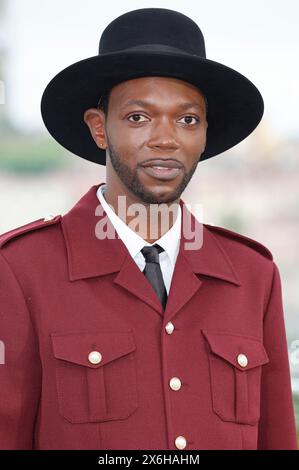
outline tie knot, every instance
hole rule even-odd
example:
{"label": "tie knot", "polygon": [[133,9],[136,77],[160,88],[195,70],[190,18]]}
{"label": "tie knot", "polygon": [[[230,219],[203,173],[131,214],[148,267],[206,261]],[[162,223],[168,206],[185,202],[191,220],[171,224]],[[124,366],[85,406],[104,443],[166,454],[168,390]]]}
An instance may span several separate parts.
{"label": "tie knot", "polygon": [[155,244],[151,246],[144,246],[141,250],[146,262],[153,263],[158,263],[159,265],[159,253],[163,252],[164,250],[160,245],[156,244]]}

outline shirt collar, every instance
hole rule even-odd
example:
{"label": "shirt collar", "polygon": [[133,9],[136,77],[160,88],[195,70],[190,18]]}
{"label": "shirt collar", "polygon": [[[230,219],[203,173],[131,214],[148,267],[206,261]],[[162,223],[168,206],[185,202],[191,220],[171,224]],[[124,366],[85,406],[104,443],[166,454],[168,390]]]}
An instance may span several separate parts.
{"label": "shirt collar", "polygon": [[[99,205],[97,190],[103,183],[98,183],[90,188],[87,193],[83,195],[71,209],[59,219],[65,243],[68,263],[68,273],[70,281],[74,281],[117,273],[114,282],[122,285],[148,303],[148,292],[145,285],[137,288],[136,283],[140,280],[139,269],[133,266],[132,259],[124,243],[120,240],[119,236],[111,238],[107,237],[102,238],[97,236],[97,228],[106,214],[98,213]],[[240,235],[227,231],[234,237],[229,240],[223,234],[224,229],[210,226],[199,222],[182,199],[180,199],[180,206],[182,210],[182,227],[188,226],[188,237],[182,228],[180,238],[180,247],[175,267],[176,271],[173,281],[176,287],[172,306],[173,312],[182,307],[187,300],[194,294],[194,288],[198,283],[198,277],[192,275],[193,273],[216,278],[232,283],[238,286],[242,286],[237,270],[239,266],[239,257],[244,255],[242,244],[235,243],[234,238]],[[190,236],[189,234],[201,233],[202,245],[193,249],[185,248],[196,239]],[[150,303],[160,309],[161,303],[154,301]],[[250,238],[247,243],[250,247],[253,242]],[[109,223],[113,226],[109,218]]]}
{"label": "shirt collar", "polygon": [[181,230],[181,208],[179,203],[178,206],[178,212],[174,223],[170,229],[161,237],[152,244],[149,243],[141,237],[127,225],[125,223],[114,211],[107,202],[103,194],[106,189],[106,185],[100,185],[97,191],[97,196],[103,208],[121,239],[126,246],[131,256],[135,258],[144,246],[150,246],[157,242],[165,251],[174,266],[175,265],[177,256],[179,251]]}

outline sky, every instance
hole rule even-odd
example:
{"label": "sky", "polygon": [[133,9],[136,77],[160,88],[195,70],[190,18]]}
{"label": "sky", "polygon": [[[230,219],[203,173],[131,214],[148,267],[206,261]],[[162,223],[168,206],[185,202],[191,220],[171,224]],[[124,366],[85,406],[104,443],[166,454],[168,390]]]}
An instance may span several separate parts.
{"label": "sky", "polygon": [[299,137],[298,111],[299,97],[298,77],[299,73],[299,30],[298,26],[299,4],[298,0],[252,0],[248,1],[226,0],[179,0],[124,1],[78,0],[8,0],[8,9],[5,24],[0,33],[0,38],[8,53],[6,72],[4,79],[5,89],[5,105],[16,126],[25,131],[32,131],[44,129],[40,111],[40,102],[43,91],[48,83],[58,72],[74,62],[97,55],[100,36],[105,27],[116,17],[128,11],[140,8],[153,7],[167,8],[179,11],[192,18],[200,26],[205,38],[207,58],[217,61],[237,70],[251,80],[260,91],[264,99],[265,107],[264,119],[275,134],[281,137]]}

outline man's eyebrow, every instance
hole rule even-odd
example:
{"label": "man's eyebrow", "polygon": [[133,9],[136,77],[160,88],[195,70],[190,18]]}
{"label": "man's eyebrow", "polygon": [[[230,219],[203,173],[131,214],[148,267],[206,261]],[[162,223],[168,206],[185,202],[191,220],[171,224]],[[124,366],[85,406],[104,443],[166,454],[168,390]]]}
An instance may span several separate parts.
{"label": "man's eyebrow", "polygon": [[[131,105],[136,105],[144,107],[155,107],[154,103],[151,102],[146,100],[134,99],[133,99],[126,101],[122,107],[121,105],[121,110],[122,110]],[[184,102],[177,106],[182,110],[186,110],[192,107],[196,107],[200,109],[204,109],[202,105],[195,101],[190,101],[192,102]]]}
{"label": "man's eyebrow", "polygon": [[193,102],[185,102],[179,105],[179,107],[183,110],[185,110],[192,107],[196,107],[202,109],[203,109],[203,106],[197,102],[195,101],[191,101]]}

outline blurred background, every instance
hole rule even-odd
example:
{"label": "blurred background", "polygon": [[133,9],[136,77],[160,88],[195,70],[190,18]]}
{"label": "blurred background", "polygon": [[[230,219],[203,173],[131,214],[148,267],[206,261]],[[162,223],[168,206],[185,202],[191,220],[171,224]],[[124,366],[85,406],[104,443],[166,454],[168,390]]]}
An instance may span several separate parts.
{"label": "blurred background", "polygon": [[299,93],[298,83],[299,31],[298,27],[299,3],[295,0],[253,0],[249,2],[212,0],[157,1],[131,0],[127,2],[90,0],[82,2],[51,0],[0,0],[0,233],[50,214],[65,214],[92,185],[105,181],[105,168],[76,157],[61,147],[48,135],[40,116],[40,100],[44,89],[53,76],[72,63],[97,54],[100,35],[109,22],[121,14],[134,9],[148,7],[164,7],[182,12],[197,22],[205,36],[207,57],[230,66],[246,76],[258,87],[264,99],[265,109],[264,117],[255,131],[244,141],[232,149],[205,162],[200,163],[190,184],[181,197],[186,203],[202,203],[202,221],[225,227],[258,240],[270,249],[279,268],[281,276],[291,372],[297,423],[299,429],[299,219],[299,123],[298,119]]}

